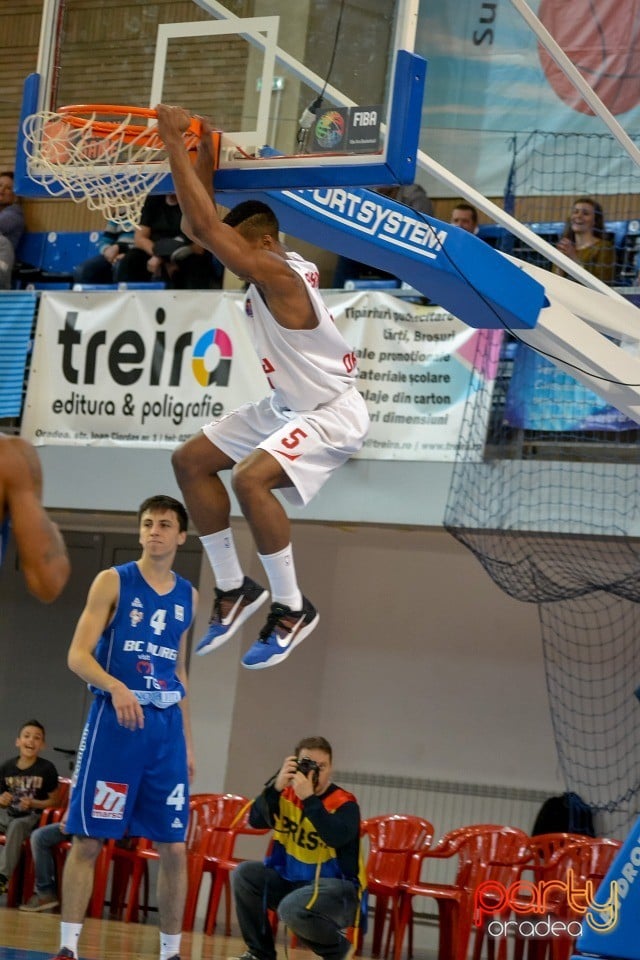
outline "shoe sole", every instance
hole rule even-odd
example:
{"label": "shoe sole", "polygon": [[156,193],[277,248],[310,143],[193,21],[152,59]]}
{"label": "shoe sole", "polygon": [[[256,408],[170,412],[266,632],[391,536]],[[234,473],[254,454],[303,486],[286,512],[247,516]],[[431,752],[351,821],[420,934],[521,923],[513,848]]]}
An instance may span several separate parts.
{"label": "shoe sole", "polygon": [[48,912],[56,910],[59,906],[59,901],[54,903],[49,903],[35,907],[29,907],[25,905],[21,905],[18,907],[19,911],[30,913],[44,912]]}
{"label": "shoe sole", "polygon": [[265,589],[252,603],[244,607],[242,611],[228,628],[225,633],[218,636],[204,646],[199,646],[195,651],[195,655],[202,656],[219,648],[230,639],[234,636],[237,631],[249,618],[269,597],[269,592]]}
{"label": "shoe sole", "polygon": [[290,654],[316,627],[319,621],[319,615],[317,612],[314,618],[307,626],[300,629],[291,644],[279,654],[275,654],[266,662],[252,664],[248,664],[242,661],[242,665],[248,669],[262,669],[271,667],[277,665],[285,660]]}

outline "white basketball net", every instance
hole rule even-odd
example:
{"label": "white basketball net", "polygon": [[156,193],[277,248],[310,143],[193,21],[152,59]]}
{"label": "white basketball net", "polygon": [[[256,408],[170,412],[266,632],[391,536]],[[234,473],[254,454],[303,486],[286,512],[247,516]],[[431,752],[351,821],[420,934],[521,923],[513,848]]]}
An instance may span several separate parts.
{"label": "white basketball net", "polygon": [[74,126],[60,113],[41,111],[26,118],[23,127],[29,174],[44,186],[52,197],[68,197],[77,202],[86,202],[90,209],[102,211],[105,218],[114,222],[124,230],[130,230],[139,225],[141,210],[147,195],[159,181],[169,173],[169,164],[164,146],[159,137],[150,135],[148,128],[140,128],[138,136],[132,136],[129,126],[140,119],[129,114],[124,115],[98,135],[95,130],[97,114],[88,114],[82,125]]}

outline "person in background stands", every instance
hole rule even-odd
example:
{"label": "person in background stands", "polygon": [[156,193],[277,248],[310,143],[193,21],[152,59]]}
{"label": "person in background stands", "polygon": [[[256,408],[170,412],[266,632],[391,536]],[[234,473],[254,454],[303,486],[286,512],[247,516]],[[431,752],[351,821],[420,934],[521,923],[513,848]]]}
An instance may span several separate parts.
{"label": "person in background stands", "polygon": [[451,214],[450,223],[472,234],[476,234],[478,229],[478,213],[476,208],[471,204],[465,201],[458,201]]}
{"label": "person in background stands", "polygon": [[141,215],[140,226],[135,230],[133,246],[117,264],[116,282],[141,282],[157,280],[162,281],[170,288],[181,289],[218,289],[222,287],[223,268],[219,261],[201,246],[186,237],[181,228],[182,214],[176,194],[172,193],[164,196],[149,195],[145,201]]}
{"label": "person in background stands", "polygon": [[117,267],[125,254],[132,247],[134,238],[134,231],[122,231],[119,226],[112,221],[108,221],[101,235],[99,246],[99,253],[77,265],[73,270],[74,283],[85,284],[111,284],[116,282]]}
{"label": "person in background stands", "polygon": [[17,247],[24,231],[24,219],[23,212],[14,191],[14,175],[12,171],[5,171],[0,173],[0,289],[9,289],[11,285],[11,278]]}
{"label": "person in background stands", "polygon": [[[613,283],[615,276],[615,247],[611,240],[605,238],[605,227],[603,209],[600,203],[589,197],[583,197],[576,200],[566,224],[563,235],[558,245],[558,249],[569,258],[579,264],[586,270],[607,284]],[[568,275],[554,264],[553,272],[563,276]]]}
{"label": "person in background stands", "polygon": [[428,216],[433,216],[433,205],[430,198],[422,186],[416,182],[411,184],[397,185],[384,185],[376,187],[375,190],[379,194],[411,208]]}

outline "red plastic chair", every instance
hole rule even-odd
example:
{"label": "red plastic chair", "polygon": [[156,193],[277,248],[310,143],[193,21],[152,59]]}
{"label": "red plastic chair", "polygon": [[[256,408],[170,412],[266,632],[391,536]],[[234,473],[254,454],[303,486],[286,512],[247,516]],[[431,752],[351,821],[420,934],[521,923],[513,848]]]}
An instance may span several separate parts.
{"label": "red plastic chair", "polygon": [[[427,847],[413,854],[409,861],[408,879],[402,886],[393,960],[401,960],[404,937],[411,918],[413,898],[417,896],[435,898],[439,912],[439,960],[465,960],[473,926],[473,893],[478,884],[491,876],[492,864],[499,864],[502,870],[506,864],[526,858],[528,837],[522,830],[498,825],[487,824],[463,827],[446,834],[434,848]],[[438,883],[420,879],[424,863],[432,859],[445,859],[458,857],[456,877],[453,883]]]}
{"label": "red plastic chair", "polygon": [[[125,922],[137,922],[140,910],[140,893],[142,887],[143,893],[142,909],[145,920],[148,913],[148,862],[160,859],[156,845],[146,838],[139,838],[132,846],[114,845],[110,852],[113,869],[110,916],[117,919],[124,917]],[[190,797],[188,823],[186,836],[187,856],[189,860],[193,851],[197,851],[207,828],[215,818],[219,794],[197,794]],[[189,861],[187,871],[190,877]]]}
{"label": "red plastic chair", "polygon": [[[233,843],[229,846],[227,835],[229,831],[233,831],[237,821],[242,822],[251,803],[249,799],[243,796],[228,794],[217,794],[211,806],[208,821],[198,835],[193,834],[188,843],[188,891],[182,930],[191,931],[194,927],[196,910],[204,874],[211,875],[212,887],[215,880],[216,865],[211,858],[220,855],[226,855],[228,850],[233,853]],[[230,930],[230,896],[227,888],[227,929]]]}
{"label": "red plastic chair", "polygon": [[[612,862],[622,845],[621,841],[605,838],[592,838],[581,836],[573,836],[572,841],[557,847],[548,860],[538,865],[537,874],[541,881],[566,880],[570,869],[573,874],[575,889],[585,889],[590,883],[592,895],[596,893],[599,885],[604,878]],[[575,937],[560,935],[547,940],[540,940],[530,943],[529,956],[538,960],[548,955],[554,960],[568,960],[575,951]],[[556,892],[555,896],[545,898],[546,914],[553,920],[562,920],[567,924],[573,920],[582,920],[584,915],[574,909],[569,899],[562,893]]]}
{"label": "red plastic chair", "polygon": [[[562,832],[552,833],[535,835],[529,839],[530,858],[528,863],[524,864],[516,879],[530,882],[536,884],[545,880],[563,880],[567,877],[561,875],[561,871],[567,867],[564,859],[559,863],[563,851],[591,841],[585,835]],[[525,945],[528,945],[528,957],[533,960],[545,952],[545,945],[534,939],[524,940],[516,930],[513,954],[513,960],[523,960]],[[520,893],[512,903],[514,915],[522,917],[526,916],[531,904],[530,898]],[[551,908],[557,905],[561,898],[557,890],[552,887],[546,892],[545,897]]]}
{"label": "red plastic chair", "polygon": [[[230,875],[243,860],[235,855],[236,842],[240,836],[262,836],[270,832],[270,828],[253,828],[249,823],[250,802],[249,801],[239,822],[226,831],[220,831],[220,836],[211,835],[213,844],[219,849],[215,853],[210,849],[205,857],[203,871],[212,873],[212,883],[206,912],[204,932],[211,935],[216,926],[221,897],[224,890],[226,907],[225,918],[225,935],[230,936],[231,902]],[[274,922],[277,926],[277,915]]]}
{"label": "red plastic chair", "polygon": [[[116,842],[112,839],[105,841],[95,862],[94,869],[94,879],[91,896],[87,910],[87,917],[102,919],[112,859],[112,852]],[[72,845],[72,838],[59,842],[55,850],[56,868],[59,887],[60,887],[65,862]]]}
{"label": "red plastic chair", "polygon": [[[430,846],[435,830],[430,822],[420,817],[407,815],[380,815],[362,821],[361,833],[369,839],[369,850],[366,863],[367,885],[369,893],[375,895],[375,906],[371,955],[375,958],[380,957],[383,939],[385,923],[389,920],[384,956],[388,956],[391,938],[396,929],[402,881],[406,881],[410,856],[418,850]],[[410,948],[408,953],[412,956],[412,923],[409,928]]]}
{"label": "red plastic chair", "polygon": [[[491,864],[491,879],[499,881],[504,889],[518,882],[535,884],[545,878],[544,869],[552,862],[556,862],[559,852],[570,845],[588,841],[587,836],[565,833],[552,833],[531,837],[528,842],[528,849],[519,860],[506,864]],[[488,946],[488,960],[494,960],[496,938],[487,931],[492,920],[497,919],[503,923],[509,920],[513,914],[520,918],[528,916],[532,899],[520,890],[515,897],[511,896],[507,907],[494,913],[487,913],[486,921],[481,928],[477,929],[474,945],[473,960],[480,960],[483,941],[486,935]],[[514,960],[522,960],[525,943],[529,942],[529,953],[531,960],[536,953],[537,946],[535,942],[522,939],[516,929],[514,947]],[[481,892],[483,908],[490,908],[492,895],[490,890]],[[501,960],[506,959],[506,939],[498,937],[499,947],[498,952]],[[553,900],[554,894],[552,889],[546,895]],[[564,879],[559,877],[548,875],[553,879]],[[493,897],[497,907],[497,896]]]}

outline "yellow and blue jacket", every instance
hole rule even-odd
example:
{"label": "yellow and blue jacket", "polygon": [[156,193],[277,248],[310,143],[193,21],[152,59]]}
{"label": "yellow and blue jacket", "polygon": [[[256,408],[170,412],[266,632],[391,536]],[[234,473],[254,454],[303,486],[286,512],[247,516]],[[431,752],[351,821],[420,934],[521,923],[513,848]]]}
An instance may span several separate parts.
{"label": "yellow and blue jacket", "polygon": [[360,811],[355,796],[332,783],[321,796],[313,795],[302,802],[289,785],[280,794],[270,783],[252,805],[249,818],[252,826],[259,827],[270,826],[274,831],[274,843],[264,863],[292,883],[314,883],[319,878],[335,878],[349,880],[357,887],[361,901],[360,915],[364,915],[366,878],[360,843]]}

